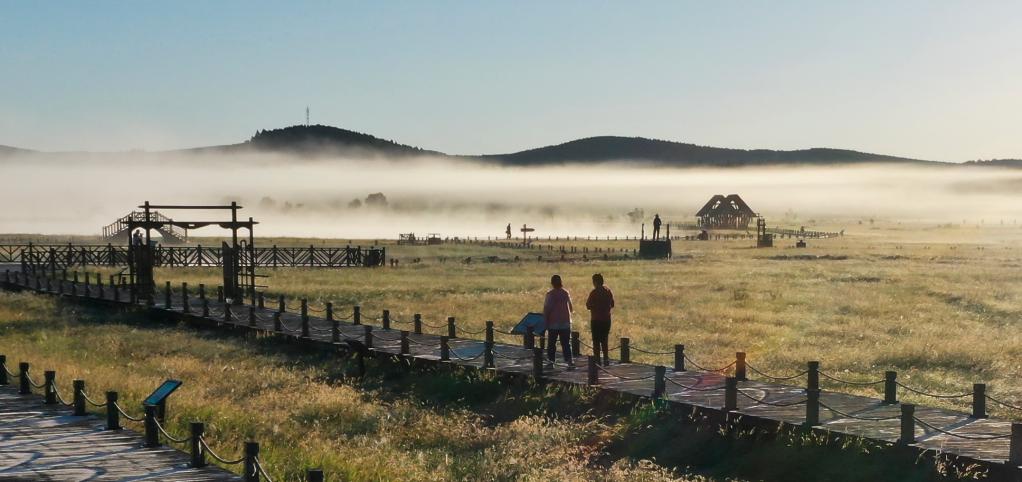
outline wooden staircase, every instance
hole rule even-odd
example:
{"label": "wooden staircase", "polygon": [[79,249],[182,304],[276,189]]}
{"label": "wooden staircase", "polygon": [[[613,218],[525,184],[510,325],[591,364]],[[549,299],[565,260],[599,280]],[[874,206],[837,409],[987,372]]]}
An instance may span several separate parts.
{"label": "wooden staircase", "polygon": [[[126,241],[128,237],[129,221],[145,221],[145,213],[141,211],[132,211],[132,212],[118,219],[114,222],[102,228],[102,234],[105,241],[112,242],[121,242]],[[167,245],[184,244],[187,242],[187,233],[183,230],[169,224],[155,230],[163,237],[163,244]],[[150,221],[171,221],[171,219],[163,215],[157,211],[150,211]]]}

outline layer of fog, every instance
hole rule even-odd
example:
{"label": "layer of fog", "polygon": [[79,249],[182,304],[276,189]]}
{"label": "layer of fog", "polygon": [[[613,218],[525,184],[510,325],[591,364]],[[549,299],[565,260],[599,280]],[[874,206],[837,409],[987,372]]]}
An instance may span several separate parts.
{"label": "layer of fog", "polygon": [[[100,228],[146,200],[164,204],[206,204],[237,200],[245,207],[241,213],[259,220],[258,235],[352,238],[396,238],[399,233],[439,233],[446,236],[501,236],[509,222],[517,236],[522,223],[536,228],[535,235],[637,235],[640,229],[627,214],[637,208],[643,211],[647,222],[657,212],[669,223],[693,223],[695,213],[713,194],[740,194],[752,208],[767,217],[772,225],[819,225],[830,229],[853,228],[862,220],[875,219],[935,223],[1008,222],[1022,216],[1022,201],[1017,193],[1022,185],[1022,170],[969,167],[852,166],[703,169],[678,169],[616,165],[507,168],[446,160],[335,159],[310,162],[272,155],[138,154],[104,156],[75,154],[22,156],[0,160],[3,186],[0,190],[0,233],[99,234]],[[386,207],[365,204],[367,195],[380,192],[387,198]],[[211,218],[215,213],[172,214],[171,216]],[[208,228],[193,235],[218,235],[220,231]],[[351,207],[356,198],[363,206]]]}

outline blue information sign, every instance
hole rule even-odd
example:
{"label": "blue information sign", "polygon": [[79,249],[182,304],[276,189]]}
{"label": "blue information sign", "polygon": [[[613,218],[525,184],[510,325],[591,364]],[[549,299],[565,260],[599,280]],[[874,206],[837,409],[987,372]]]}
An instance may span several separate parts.
{"label": "blue information sign", "polygon": [[148,397],[144,400],[143,405],[158,405],[164,401],[168,396],[181,386],[182,382],[177,380],[167,380],[162,384]]}
{"label": "blue information sign", "polygon": [[545,322],[543,314],[541,313],[530,312],[524,316],[520,322],[512,329],[512,333],[517,334],[525,334],[528,327],[533,327],[534,334],[541,335],[545,332]]}

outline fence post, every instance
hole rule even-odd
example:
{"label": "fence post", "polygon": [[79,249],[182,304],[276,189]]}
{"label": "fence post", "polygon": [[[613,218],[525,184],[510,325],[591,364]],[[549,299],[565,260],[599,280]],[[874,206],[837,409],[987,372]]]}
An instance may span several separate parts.
{"label": "fence post", "polygon": [[885,371],[884,388],[884,404],[896,404],[897,403],[897,383],[896,385],[897,373],[894,371]]}
{"label": "fence post", "polygon": [[256,308],[253,306],[249,306],[248,309],[248,323],[250,327],[256,327]]}
{"label": "fence post", "polygon": [[27,362],[20,362],[19,365],[20,372],[19,373],[19,394],[24,395],[31,394],[31,387],[29,379],[29,374],[30,364]]}
{"label": "fence post", "polygon": [[165,287],[165,309],[170,310],[172,306],[172,295],[171,282],[166,280]]}
{"label": "fence post", "polygon": [[364,343],[366,347],[370,349],[373,348],[373,344],[372,325],[364,325]]}
{"label": "fence post", "polygon": [[440,361],[449,361],[450,359],[449,342],[449,338],[445,336],[440,336]]}
{"label": "fence post", "polygon": [[626,337],[620,337],[620,363],[630,363],[630,339]]}
{"label": "fence post", "polygon": [[662,365],[658,365],[654,367],[655,372],[654,383],[654,388],[652,396],[654,398],[662,398],[666,393],[666,382],[665,378],[666,372],[666,367]]}
{"label": "fence post", "polygon": [[447,317],[448,335],[449,338],[456,338],[456,330],[455,317]]}
{"label": "fence post", "polygon": [[910,444],[915,442],[915,425],[914,414],[915,404],[901,404],[900,431],[900,437],[897,443],[904,445]]}
{"label": "fence post", "polygon": [[1009,444],[1009,449],[1008,460],[1009,464],[1016,467],[1022,464],[1022,423],[1018,422],[1012,422],[1011,429],[1011,434]]}
{"label": "fence post", "polygon": [[681,344],[676,344],[674,352],[674,372],[681,372],[686,371],[685,366],[685,357],[684,353],[685,345]]}
{"label": "fence post", "polygon": [[326,320],[329,321],[333,322],[334,320],[333,306],[332,302],[326,302],[325,307],[325,312]]}
{"label": "fence post", "polygon": [[819,371],[820,361],[809,361],[807,368],[807,390],[820,390],[819,381]]}
{"label": "fence post", "polygon": [[359,305],[355,305],[353,308],[353,325],[357,325],[361,324],[361,310]]}
{"label": "fence post", "polygon": [[[102,276],[99,274],[97,274],[97,280],[96,284],[97,288],[97,293],[98,293],[97,297],[101,299],[105,298],[104,288]],[[52,291],[51,286],[51,280],[47,277],[47,291]]]}
{"label": "fence post", "polygon": [[581,349],[580,333],[577,331],[572,331],[570,336],[571,338],[571,351],[574,356],[579,356]]}
{"label": "fence post", "polygon": [[[330,317],[331,329],[331,341],[334,343],[340,343],[340,336],[339,321]],[[328,303],[328,307],[330,306]]]}
{"label": "fence post", "polygon": [[118,393],[115,391],[106,391],[106,407],[107,413],[106,430],[120,430],[121,428],[119,421],[119,413],[116,404],[118,397]]}
{"label": "fence post", "polygon": [[256,460],[259,454],[259,444],[256,442],[246,442],[244,445],[244,468],[245,474],[243,480],[246,482],[259,482],[260,478],[259,473],[256,468]]}
{"label": "fence post", "polygon": [[735,378],[739,381],[747,381],[746,364],[746,352],[736,352],[735,374]]}
{"label": "fence post", "polygon": [[193,468],[201,468],[206,466],[205,455],[200,443],[204,432],[204,424],[201,422],[190,422],[190,449],[191,459],[190,466]]}
{"label": "fence post", "polygon": [[538,348],[532,347],[533,355],[533,375],[537,380],[543,377],[543,350]]}
{"label": "fence post", "polygon": [[495,368],[495,362],[493,349],[494,347],[494,341],[484,341],[484,368]]}
{"label": "fence post", "polygon": [[85,392],[85,384],[84,380],[77,379],[73,381],[73,416],[86,416],[86,404],[84,390]]}
{"label": "fence post", "polygon": [[301,315],[301,336],[305,338],[310,337],[309,319],[308,310],[308,303],[306,298],[301,298],[301,307],[300,311]]}
{"label": "fence post", "polygon": [[415,334],[422,334],[422,323],[421,314],[417,313],[413,315],[413,329]]}
{"label": "fence post", "polygon": [[485,322],[486,329],[485,327],[485,336],[484,341],[492,344],[494,341],[494,323],[491,319]]}
{"label": "fence post", "polygon": [[191,312],[190,307],[190,302],[188,296],[188,286],[187,282],[182,282],[181,287],[181,297],[182,309],[183,313],[188,314]]}
{"label": "fence post", "polygon": [[158,429],[156,425],[156,405],[144,405],[144,446],[147,448],[152,448],[159,447],[160,445]]}
{"label": "fence post", "polygon": [[306,475],[306,482],[324,482],[324,474],[322,469],[308,469]]}
{"label": "fence post", "polygon": [[391,328],[390,311],[385,309],[386,310],[382,310],[382,325],[383,329],[388,330]]}
{"label": "fence post", "polygon": [[807,399],[806,400],[806,405],[805,426],[811,426],[820,425],[819,416],[820,406],[819,402],[820,398],[820,389],[807,389],[806,392]]}
{"label": "fence post", "polygon": [[55,371],[51,370],[46,370],[44,373],[44,404],[52,405],[57,403],[55,381]]}
{"label": "fence post", "polygon": [[725,377],[725,403],[724,410],[729,412],[737,410],[737,395],[738,389],[737,384],[738,380],[734,377]]}
{"label": "fence post", "polygon": [[6,355],[0,355],[0,385],[8,385],[9,383],[8,375],[7,362]]}
{"label": "fence post", "polygon": [[524,335],[523,336],[523,347],[529,349],[535,348],[535,340],[534,327],[528,326]]}
{"label": "fence post", "polygon": [[599,385],[599,377],[598,368],[595,356],[589,355],[591,356],[587,356],[587,382],[588,386],[594,386]]}
{"label": "fence post", "polygon": [[409,339],[408,338],[409,333],[406,329],[401,331],[400,346],[400,355],[409,355],[410,353]]}
{"label": "fence post", "polygon": [[986,385],[982,383],[975,383],[973,386],[973,398],[972,409],[973,407],[971,418],[987,418],[986,407]]}

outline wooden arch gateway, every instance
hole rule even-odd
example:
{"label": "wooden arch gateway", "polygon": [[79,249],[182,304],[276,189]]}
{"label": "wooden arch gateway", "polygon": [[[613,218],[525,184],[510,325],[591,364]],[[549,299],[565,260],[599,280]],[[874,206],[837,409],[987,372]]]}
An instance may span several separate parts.
{"label": "wooden arch gateway", "polygon": [[[235,304],[242,304],[246,294],[250,295],[254,302],[256,295],[256,279],[254,249],[254,225],[259,224],[249,217],[247,221],[238,220],[238,210],[243,208],[233,201],[230,205],[155,205],[146,200],[139,208],[143,209],[141,217],[127,219],[127,231],[129,249],[128,262],[129,278],[132,299],[152,302],[155,289],[155,281],[153,277],[154,259],[154,245],[151,238],[151,232],[155,230],[159,231],[174,227],[189,230],[215,225],[231,231],[231,244],[222,242],[224,296]],[[180,210],[231,210],[230,220],[213,220],[183,221],[155,215],[157,209],[165,211]],[[248,240],[239,240],[239,232],[242,228],[248,231]],[[144,239],[133,239],[136,230],[144,230]]]}

